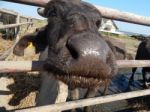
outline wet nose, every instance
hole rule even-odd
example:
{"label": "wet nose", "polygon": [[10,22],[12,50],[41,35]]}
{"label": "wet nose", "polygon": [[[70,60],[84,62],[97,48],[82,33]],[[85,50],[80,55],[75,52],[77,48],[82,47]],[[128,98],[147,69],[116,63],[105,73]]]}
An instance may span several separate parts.
{"label": "wet nose", "polygon": [[79,59],[81,57],[99,58],[103,60],[106,60],[107,52],[108,48],[104,40],[97,35],[92,33],[81,33],[83,34],[78,34],[73,36],[72,38],[71,36],[67,43],[67,46],[70,52],[70,53],[74,59]]}

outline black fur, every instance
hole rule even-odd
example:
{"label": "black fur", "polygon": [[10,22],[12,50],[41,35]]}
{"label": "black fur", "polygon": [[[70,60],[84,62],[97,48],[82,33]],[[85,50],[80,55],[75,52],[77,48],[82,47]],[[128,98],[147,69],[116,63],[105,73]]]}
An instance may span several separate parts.
{"label": "black fur", "polygon": [[[135,60],[150,60],[150,39],[148,39],[143,41],[139,44],[136,55]],[[144,87],[147,87],[146,83],[150,81],[147,80],[150,80],[146,78],[146,75],[149,71],[150,73],[150,67],[144,67],[142,70],[143,79]],[[129,84],[131,84],[134,79],[134,75],[136,71],[137,68],[133,68],[132,71],[132,76],[131,76]]]}
{"label": "black fur", "polygon": [[[74,90],[79,87],[84,88],[88,88],[89,90],[86,97],[94,97],[97,91],[99,86],[108,86],[112,78],[116,75],[117,71],[116,59],[110,47],[107,43],[102,37],[99,33],[98,30],[100,26],[101,20],[101,15],[99,11],[93,6],[85,2],[81,2],[80,0],[75,1],[67,0],[53,0],[48,3],[45,9],[43,16],[48,17],[48,25],[44,28],[36,33],[24,36],[17,44],[14,49],[14,54],[23,55],[23,51],[27,46],[29,42],[33,42],[36,48],[37,52],[43,51],[48,46],[48,56],[45,63],[44,68],[47,71],[53,73],[56,78],[63,81],[68,85],[71,90]],[[90,110],[87,108],[85,109],[88,111]]]}

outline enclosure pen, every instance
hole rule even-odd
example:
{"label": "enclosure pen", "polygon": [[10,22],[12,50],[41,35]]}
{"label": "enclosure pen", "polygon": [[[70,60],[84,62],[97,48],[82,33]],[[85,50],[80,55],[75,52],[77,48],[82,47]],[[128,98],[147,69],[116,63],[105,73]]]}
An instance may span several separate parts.
{"label": "enclosure pen", "polygon": [[[146,90],[141,90],[137,91],[122,93],[110,95],[99,97],[90,98],[86,99],[73,101],[62,103],[54,104],[45,106],[35,107],[19,110],[15,110],[15,112],[49,112],[62,111],[76,108],[88,106],[93,105],[106,103],[120,100],[129,99],[137,97],[145,96],[150,95],[150,89],[144,89]],[[148,26],[150,26],[150,18],[126,12],[121,11],[114,9],[98,6],[96,6],[101,13],[104,18],[116,20],[130,23]],[[43,71],[43,67],[44,61],[0,61],[0,73],[17,72],[22,72],[39,71]],[[150,60],[117,60],[117,64],[118,68],[123,68],[142,67],[150,67]],[[2,0],[5,1],[12,2],[30,5],[44,7],[49,0]],[[8,25],[0,26],[0,29],[15,27],[26,24],[30,24],[33,23],[29,21],[26,23],[20,23]],[[17,15],[18,17],[20,16],[18,15]]]}

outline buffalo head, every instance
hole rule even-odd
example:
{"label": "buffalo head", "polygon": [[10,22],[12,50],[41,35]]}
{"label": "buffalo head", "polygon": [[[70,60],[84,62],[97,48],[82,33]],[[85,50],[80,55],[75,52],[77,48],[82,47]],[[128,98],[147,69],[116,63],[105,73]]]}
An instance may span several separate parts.
{"label": "buffalo head", "polygon": [[101,20],[102,18],[100,12],[93,6],[87,3],[83,2],[79,0],[51,0],[44,9],[38,9],[38,13],[42,16],[48,18],[48,24],[44,28],[33,34],[27,35],[18,42],[14,49],[14,54],[22,55],[25,48],[28,46],[29,42],[31,42],[35,45],[37,52],[41,52],[47,48],[48,55],[45,61],[44,69],[49,72],[53,73],[57,78],[63,81],[69,85],[73,87],[81,87],[90,88],[96,86],[98,86],[102,84],[104,80],[111,79],[115,75],[117,70],[114,55],[111,50],[111,49],[99,33],[98,30],[101,24]]}

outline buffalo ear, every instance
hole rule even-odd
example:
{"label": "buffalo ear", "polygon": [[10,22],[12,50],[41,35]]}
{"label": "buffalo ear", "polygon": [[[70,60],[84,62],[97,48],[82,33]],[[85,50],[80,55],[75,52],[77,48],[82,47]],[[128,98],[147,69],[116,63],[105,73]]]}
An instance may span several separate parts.
{"label": "buffalo ear", "polygon": [[27,35],[25,36],[18,41],[13,50],[13,54],[14,54],[18,56],[23,56],[24,54],[24,50],[31,44],[32,40],[31,35]]}
{"label": "buffalo ear", "polygon": [[29,46],[31,46],[35,48],[35,53],[39,53],[43,51],[44,51],[48,44],[47,41],[46,37],[46,33],[44,29],[39,29],[41,30],[37,32],[32,34],[26,35],[18,41],[18,42],[15,46],[13,50],[13,52],[15,55],[22,56],[24,55],[24,50]]}

